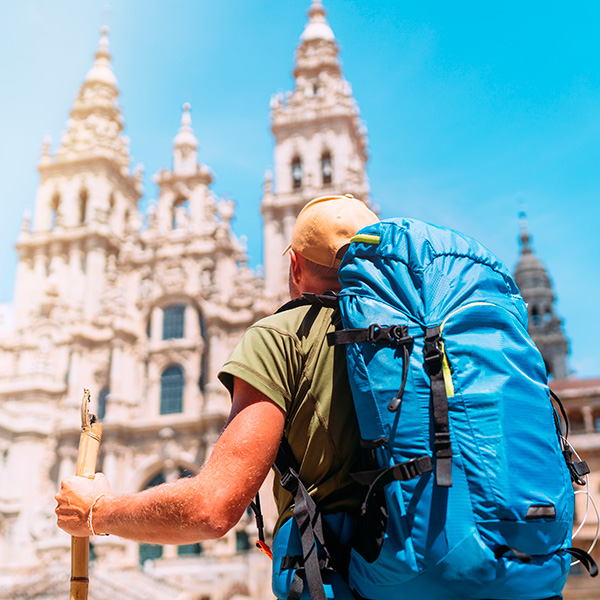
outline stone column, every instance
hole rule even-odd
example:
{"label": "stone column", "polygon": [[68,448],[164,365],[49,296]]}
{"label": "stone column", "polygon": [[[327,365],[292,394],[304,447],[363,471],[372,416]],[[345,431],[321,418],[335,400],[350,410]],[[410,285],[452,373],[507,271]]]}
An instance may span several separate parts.
{"label": "stone column", "polygon": [[76,406],[80,406],[81,400],[81,391],[83,387],[81,384],[81,349],[78,347],[73,347],[71,351],[70,362],[67,381],[68,387],[66,401],[66,408],[72,408]]}
{"label": "stone column", "polygon": [[157,307],[153,307],[151,315],[151,336],[150,343],[156,343],[162,339],[163,313],[161,309]]}
{"label": "stone column", "polygon": [[105,248],[101,246],[99,242],[90,241],[87,245],[86,268],[86,275],[85,279],[86,283],[84,301],[85,301],[84,314],[85,318],[90,320],[98,313],[105,280],[106,254]]}
{"label": "stone column", "polygon": [[84,254],[80,243],[75,243],[70,247],[69,258],[68,278],[71,283],[71,288],[69,298],[70,303],[73,308],[79,308],[80,303],[82,303],[84,286],[81,285],[82,279],[85,275],[82,270],[84,257]]}
{"label": "stone column", "polygon": [[582,407],[582,411],[584,423],[584,428],[586,433],[593,433],[595,429],[594,426],[594,421],[592,412],[592,408],[590,405]]}

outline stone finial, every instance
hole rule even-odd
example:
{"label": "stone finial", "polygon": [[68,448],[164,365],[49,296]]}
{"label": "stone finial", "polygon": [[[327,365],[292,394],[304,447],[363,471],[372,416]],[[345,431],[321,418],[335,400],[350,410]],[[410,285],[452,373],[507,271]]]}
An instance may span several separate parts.
{"label": "stone finial", "polygon": [[273,173],[270,168],[265,169],[264,179],[264,183],[263,185],[264,193],[267,194],[272,192]]}
{"label": "stone finial", "polygon": [[198,170],[197,159],[197,153],[198,141],[193,132],[191,125],[191,112],[190,114],[191,105],[186,102],[183,106],[183,111],[181,119],[181,124],[178,132],[174,139],[173,146],[173,172],[180,175],[192,175]]}
{"label": "stone finial", "polygon": [[185,102],[182,107],[183,111],[181,122],[182,126],[191,126],[191,116],[190,112],[191,108],[191,104],[189,102]]}
{"label": "stone finial", "polygon": [[99,43],[98,49],[96,53],[96,59],[100,55],[105,57],[110,58],[109,47],[109,43],[108,36],[109,30],[108,26],[104,25],[101,29],[101,37]]}
{"label": "stone finial", "polygon": [[32,212],[30,208],[28,207],[24,211],[21,229],[24,232],[29,232],[32,216]]}
{"label": "stone finial", "polygon": [[232,199],[228,198],[224,198],[216,204],[216,210],[222,221],[222,222],[227,224],[231,222],[234,216],[235,212],[235,203]]}
{"label": "stone finial", "polygon": [[52,163],[51,146],[51,137],[48,133],[43,139],[42,148],[39,163],[41,165],[46,165]]}
{"label": "stone finial", "polygon": [[137,191],[141,194],[143,191],[144,164],[140,162],[136,164],[133,170],[133,175]]}
{"label": "stone finial", "polygon": [[194,135],[191,125],[192,122],[191,117],[191,104],[187,102],[183,104],[183,111],[181,119],[181,125],[178,133],[174,139],[174,147],[180,147],[187,146],[196,149],[198,145],[198,141]]}

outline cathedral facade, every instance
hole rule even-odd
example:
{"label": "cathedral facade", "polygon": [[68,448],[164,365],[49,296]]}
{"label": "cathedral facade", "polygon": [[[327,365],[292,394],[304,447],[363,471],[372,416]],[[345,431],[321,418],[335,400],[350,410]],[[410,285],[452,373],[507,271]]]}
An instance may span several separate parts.
{"label": "cathedral facade", "polygon": [[[263,218],[264,278],[248,267],[244,246],[231,230],[234,204],[211,191],[212,170],[199,162],[189,104],[184,104],[179,131],[174,133],[171,168],[155,174],[159,200],[145,212],[140,211],[141,170],[132,165],[118,101],[117,81],[111,66],[107,29],[103,30],[95,58],[73,103],[65,132],[55,152],[46,139],[38,166],[40,178],[33,213],[25,215],[17,241],[18,262],[11,329],[2,332],[0,343],[0,597],[54,599],[67,594],[70,539],[55,526],[53,497],[62,478],[75,473],[80,426],[79,411],[84,386],[92,391],[92,409],[105,425],[97,469],[104,471],[117,492],[133,492],[197,472],[214,445],[229,413],[229,398],[215,376],[248,325],[272,311],[287,295],[287,257],[282,256],[298,212],[313,196],[347,192],[369,203],[366,129],[340,65],[338,45],[320,0],[313,1],[295,54],[294,90],[271,99],[271,123],[274,140],[274,169],[265,173],[261,211]],[[249,514],[223,539],[184,546],[153,546],[107,537],[93,539],[90,599],[266,600],[270,597],[270,561],[253,549],[254,521]],[[568,345],[559,319],[553,313],[554,296],[548,274],[534,254],[525,225],[521,236],[522,252],[515,276],[530,307],[530,327],[554,378],[566,378]],[[584,425],[592,448],[599,448],[600,415],[589,409]],[[275,522],[268,481],[263,498],[269,528]],[[596,391],[590,402],[600,404]]]}
{"label": "cathedral facade", "polygon": [[[231,230],[234,202],[215,196],[210,167],[199,163],[189,104],[184,104],[180,127],[173,140],[172,167],[154,174],[159,199],[145,212],[140,212],[141,169],[132,165],[118,101],[117,79],[112,69],[107,28],[103,30],[93,63],[74,101],[59,147],[54,153],[45,139],[38,167],[40,177],[33,212],[25,215],[16,245],[18,256],[12,328],[2,333],[0,345],[0,598],[59,598],[67,594],[70,538],[56,528],[53,497],[62,478],[75,473],[83,388],[91,388],[92,410],[105,425],[98,463],[116,492],[133,492],[197,472],[212,449],[229,413],[229,397],[215,376],[248,325],[273,311],[287,296],[287,258],[282,256],[298,212],[313,197],[342,190],[368,202],[366,133],[355,101],[340,68],[337,44],[320,1],[314,1],[297,48],[294,91],[271,99],[272,129],[275,138],[274,173],[266,173],[261,208],[264,224],[264,279],[248,267],[244,246]],[[255,521],[249,513],[228,535],[219,540],[184,546],[153,546],[107,537],[93,539],[91,599],[135,598],[217,600],[270,598],[270,561],[254,549]],[[268,527],[275,522],[268,480],[262,500]]]}

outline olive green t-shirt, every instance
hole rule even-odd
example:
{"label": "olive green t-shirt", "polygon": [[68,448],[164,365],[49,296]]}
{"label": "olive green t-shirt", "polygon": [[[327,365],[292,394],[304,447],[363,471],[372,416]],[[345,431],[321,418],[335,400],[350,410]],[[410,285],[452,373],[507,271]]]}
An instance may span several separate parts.
{"label": "olive green t-shirt", "polygon": [[[232,392],[234,376],[244,380],[270,399],[286,412],[285,435],[299,468],[299,475],[311,496],[324,514],[336,512],[354,512],[359,505],[359,488],[348,474],[356,459],[359,436],[358,425],[348,381],[344,346],[328,346],[326,334],[341,326],[338,310],[314,306],[300,306],[276,314],[261,320],[249,328],[218,375],[221,382]],[[277,526],[291,516],[292,496],[279,485],[279,477],[275,477],[274,494],[279,514]]]}

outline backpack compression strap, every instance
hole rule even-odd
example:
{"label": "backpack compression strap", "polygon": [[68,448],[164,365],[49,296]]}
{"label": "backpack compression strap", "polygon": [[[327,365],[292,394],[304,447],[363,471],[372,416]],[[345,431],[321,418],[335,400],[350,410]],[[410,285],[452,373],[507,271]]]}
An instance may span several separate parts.
{"label": "backpack compression strap", "polygon": [[361,509],[361,516],[364,517],[367,511],[367,506],[372,494],[395,480],[400,481],[406,481],[420,476],[428,472],[432,471],[432,464],[431,459],[428,455],[424,455],[392,466],[392,467],[370,471],[362,471],[350,473],[351,477],[360,484],[368,487]]}
{"label": "backpack compression strap", "polygon": [[394,325],[387,327],[376,324],[371,324],[368,328],[352,329],[343,329],[326,334],[329,346],[335,345],[365,342],[376,343],[383,343],[385,342],[402,346],[403,350],[403,365],[401,385],[396,395],[389,403],[387,408],[391,412],[395,412],[400,406],[407,379],[410,353],[412,349],[414,338],[408,335],[408,327],[404,325]]}
{"label": "backpack compression strap", "polygon": [[449,427],[448,404],[443,373],[443,353],[441,347],[441,340],[440,327],[425,329],[425,361],[428,367],[431,384],[431,396],[434,431],[434,453],[436,460],[435,470],[436,476],[436,484],[441,487],[452,487],[451,467],[452,461],[452,452]]}

